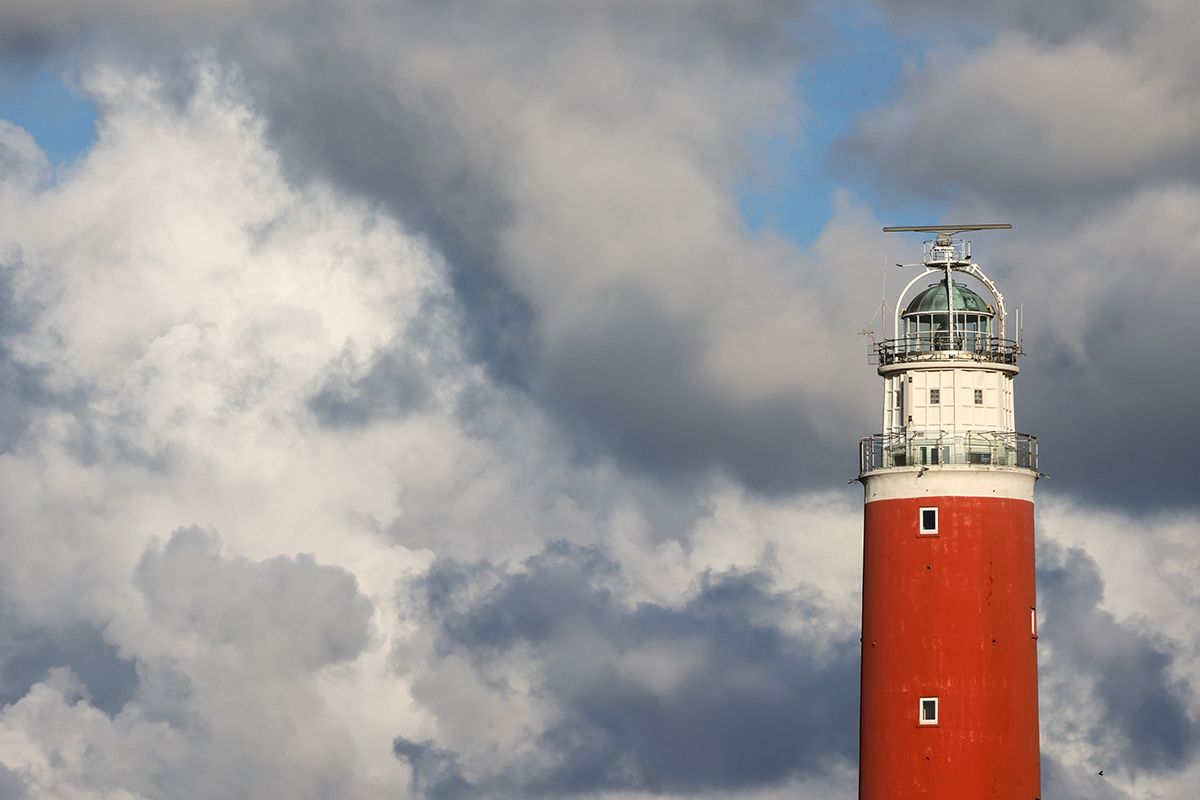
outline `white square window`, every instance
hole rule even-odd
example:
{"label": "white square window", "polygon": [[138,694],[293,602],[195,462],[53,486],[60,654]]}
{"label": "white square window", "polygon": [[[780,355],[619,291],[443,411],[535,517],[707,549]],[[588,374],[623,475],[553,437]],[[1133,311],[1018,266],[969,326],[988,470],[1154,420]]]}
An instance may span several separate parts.
{"label": "white square window", "polygon": [[922,507],[919,511],[919,532],[924,535],[938,534],[938,509],[935,507]]}
{"label": "white square window", "polygon": [[983,389],[974,389],[974,404],[979,405],[983,404]]}
{"label": "white square window", "polygon": [[922,697],[919,701],[919,725],[938,725],[939,702],[937,697]]}
{"label": "white square window", "polygon": [[932,405],[936,404],[940,404],[940,389],[929,389],[929,403]]}

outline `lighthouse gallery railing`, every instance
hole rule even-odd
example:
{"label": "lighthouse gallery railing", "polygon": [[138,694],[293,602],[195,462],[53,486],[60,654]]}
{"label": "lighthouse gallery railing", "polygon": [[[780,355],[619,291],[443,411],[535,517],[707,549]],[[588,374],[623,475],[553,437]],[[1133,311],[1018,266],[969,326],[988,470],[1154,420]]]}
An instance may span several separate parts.
{"label": "lighthouse gallery railing", "polygon": [[936,360],[969,360],[1007,364],[1016,364],[1022,350],[1015,341],[993,337],[974,332],[956,332],[953,336],[943,331],[933,331],[902,338],[885,340],[877,344],[872,355],[875,363],[882,365],[915,361]]}
{"label": "lighthouse gallery railing", "polygon": [[879,434],[863,438],[860,443],[860,474],[895,467],[958,465],[1005,467],[1016,467],[1038,471],[1038,444],[1036,436],[1017,432],[985,432],[960,434],[898,436]]}

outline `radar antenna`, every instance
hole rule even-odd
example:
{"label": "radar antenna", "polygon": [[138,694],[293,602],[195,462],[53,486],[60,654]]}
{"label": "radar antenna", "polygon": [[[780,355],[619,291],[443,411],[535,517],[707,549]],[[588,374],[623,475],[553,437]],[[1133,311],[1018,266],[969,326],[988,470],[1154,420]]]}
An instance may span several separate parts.
{"label": "radar antenna", "polygon": [[947,239],[958,233],[988,230],[1007,230],[1012,228],[1012,224],[1004,223],[996,224],[948,225],[916,226],[890,226],[882,228],[884,232],[930,232],[939,234],[939,238]]}

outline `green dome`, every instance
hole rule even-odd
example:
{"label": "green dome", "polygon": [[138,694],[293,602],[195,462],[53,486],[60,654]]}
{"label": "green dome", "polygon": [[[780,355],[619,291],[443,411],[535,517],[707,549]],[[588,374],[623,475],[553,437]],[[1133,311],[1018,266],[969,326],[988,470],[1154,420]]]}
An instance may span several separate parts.
{"label": "green dome", "polygon": [[[938,283],[932,284],[915,296],[904,311],[903,316],[947,311],[947,288],[945,278]],[[977,312],[991,315],[995,313],[980,295],[960,283],[954,282],[952,289],[955,311]]]}

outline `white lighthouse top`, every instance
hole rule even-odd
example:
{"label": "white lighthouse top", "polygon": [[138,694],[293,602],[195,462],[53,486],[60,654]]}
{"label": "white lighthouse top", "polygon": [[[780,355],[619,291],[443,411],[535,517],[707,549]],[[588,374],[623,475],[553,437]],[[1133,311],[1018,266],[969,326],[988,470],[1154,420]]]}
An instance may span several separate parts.
{"label": "white lighthouse top", "polygon": [[893,338],[875,344],[879,374],[884,378],[882,432],[861,440],[860,475],[884,470],[1033,470],[1037,469],[1037,438],[1015,431],[1013,379],[1018,372],[1019,343],[1006,337],[1007,315],[1004,298],[992,280],[972,258],[970,241],[953,238],[955,234],[976,230],[1009,229],[1010,224],[898,227],[883,230],[933,232],[937,237],[925,242],[923,262],[911,266],[921,271],[906,284],[896,303]]}

